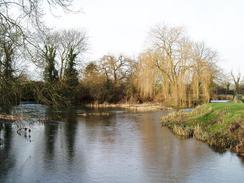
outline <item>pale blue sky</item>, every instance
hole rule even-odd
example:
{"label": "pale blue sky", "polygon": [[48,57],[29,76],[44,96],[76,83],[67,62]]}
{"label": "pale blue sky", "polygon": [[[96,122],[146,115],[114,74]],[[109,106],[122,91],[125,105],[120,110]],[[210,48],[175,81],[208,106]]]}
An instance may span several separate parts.
{"label": "pale blue sky", "polygon": [[105,54],[125,54],[129,56],[136,57],[138,53],[144,50],[147,46],[148,33],[153,26],[160,23],[170,25],[181,26],[185,27],[190,37],[197,41],[204,41],[210,47],[218,51],[220,59],[219,65],[227,71],[235,70],[235,72],[242,71],[244,67],[244,60],[243,56],[244,48],[244,0],[75,0],[75,8],[82,9],[82,13],[64,15],[58,18],[47,16],[45,19],[48,24],[54,28],[67,28],[84,29],[88,32],[90,46],[88,56],[91,60],[99,58]]}

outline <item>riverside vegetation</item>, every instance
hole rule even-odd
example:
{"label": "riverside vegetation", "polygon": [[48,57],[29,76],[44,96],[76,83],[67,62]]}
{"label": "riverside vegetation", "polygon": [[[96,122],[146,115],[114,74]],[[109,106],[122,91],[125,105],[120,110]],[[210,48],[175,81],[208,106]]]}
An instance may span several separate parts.
{"label": "riverside vegetation", "polygon": [[220,150],[230,149],[235,152],[240,156],[244,156],[244,104],[238,103],[212,103],[208,104],[205,104],[197,107],[190,112],[185,112],[181,110],[177,112],[174,112],[162,117],[162,125],[169,128],[176,134],[187,138],[194,137],[197,139],[207,143],[211,146]]}
{"label": "riverside vegetation", "polygon": [[[61,30],[53,31],[49,29],[35,31],[31,34],[24,31],[26,26],[15,23],[10,24],[6,19],[0,19],[0,106],[3,108],[9,105],[15,105],[23,101],[33,101],[50,106],[64,106],[81,105],[89,103],[97,104],[140,103],[159,103],[162,105],[176,107],[192,107],[203,103],[207,103],[211,98],[217,98],[221,96],[226,99],[235,92],[239,94],[243,93],[244,87],[241,82],[241,76],[233,74],[234,82],[232,85],[227,73],[225,75],[217,65],[218,58],[216,51],[208,47],[202,42],[197,42],[189,38],[183,27],[172,27],[164,25],[155,26],[150,32],[150,43],[146,50],[142,51],[136,58],[131,58],[125,55],[105,55],[93,61],[83,59],[84,55],[88,49],[88,40],[86,32],[79,30]],[[34,68],[39,72],[32,73],[26,68]],[[33,75],[37,79],[32,79]],[[28,41],[25,40],[27,35]]]}
{"label": "riverside vegetation", "polygon": [[[66,11],[72,8],[72,0],[45,0],[41,1],[33,0],[2,0],[0,4],[0,106],[1,112],[10,113],[9,106],[17,105],[22,101],[32,101],[54,107],[90,104],[91,103],[95,106],[110,104],[119,106],[130,103],[136,104],[130,108],[138,110],[137,104],[147,103],[158,103],[162,106],[177,107],[194,107],[201,104],[206,104],[212,99],[232,99],[236,102],[241,102],[244,91],[244,85],[242,81],[241,74],[225,73],[217,66],[218,59],[217,52],[202,42],[196,42],[190,38],[183,27],[173,27],[165,25],[157,25],[150,31],[148,47],[133,59],[125,55],[105,55],[93,61],[85,60],[84,54],[88,49],[87,33],[81,30],[60,30],[54,31],[43,24],[44,7],[56,8],[60,7]],[[190,113],[178,112],[163,118],[164,124],[169,126],[173,131],[185,136],[193,136],[207,142],[211,145],[227,148],[241,146],[242,142],[238,135],[243,127],[241,108],[243,109],[242,104],[209,104],[197,108]],[[7,119],[14,119],[10,116],[2,115],[0,117]],[[32,74],[28,68],[34,68],[36,72]],[[158,106],[149,106],[158,110]],[[15,14],[15,9],[20,9]]]}

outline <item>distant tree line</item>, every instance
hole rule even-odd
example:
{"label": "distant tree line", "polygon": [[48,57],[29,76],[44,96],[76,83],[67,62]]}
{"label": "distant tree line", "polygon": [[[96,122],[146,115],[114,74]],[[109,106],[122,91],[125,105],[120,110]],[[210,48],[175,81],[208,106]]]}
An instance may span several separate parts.
{"label": "distant tree line", "polygon": [[[208,102],[213,98],[228,99],[233,98],[237,101],[241,101],[244,90],[241,74],[224,74],[217,65],[218,58],[216,51],[209,48],[202,42],[194,42],[187,35],[182,27],[157,26],[151,31],[150,35],[151,45],[135,59],[122,55],[117,56],[111,55],[105,55],[101,58],[91,62],[84,60],[82,56],[87,51],[87,38],[86,33],[74,30],[51,31],[45,28],[38,16],[41,14],[41,2],[45,2],[51,6],[60,6],[66,9],[70,6],[71,1],[54,0],[50,1],[17,1],[0,1],[0,9],[2,10],[0,14],[0,106],[14,105],[17,104],[22,100],[31,100],[48,105],[63,106],[87,103],[108,103],[129,102],[133,103],[152,102],[160,102],[166,105],[181,107],[188,107]],[[23,60],[28,60],[38,66],[42,71],[39,81],[29,80],[26,69],[20,67]],[[27,31],[25,25],[17,21],[16,17],[11,17],[7,11],[11,6],[16,6],[21,9],[18,16],[33,22],[32,26],[40,30],[31,33]]]}

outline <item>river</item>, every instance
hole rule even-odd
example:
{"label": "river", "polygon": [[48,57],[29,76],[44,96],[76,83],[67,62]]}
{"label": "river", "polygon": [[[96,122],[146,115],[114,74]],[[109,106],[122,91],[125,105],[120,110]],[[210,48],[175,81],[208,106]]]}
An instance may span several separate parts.
{"label": "river", "polygon": [[[160,116],[166,113],[161,111],[155,112],[144,112],[137,113],[116,109],[109,110],[110,116],[89,116],[85,117],[80,115],[84,112],[84,109],[72,109],[54,110],[41,105],[31,104],[25,104],[12,109],[12,112],[28,116],[24,122],[8,123],[0,122],[0,136],[1,140],[0,149],[0,183],[83,183],[180,183],[188,182],[193,183],[214,182],[212,183],[227,182],[243,182],[244,178],[244,161],[231,152],[221,153],[215,152],[207,145],[193,139],[185,140],[175,136],[166,128],[161,128],[160,121]],[[25,132],[17,133],[17,129],[24,127],[30,128],[31,132]]]}

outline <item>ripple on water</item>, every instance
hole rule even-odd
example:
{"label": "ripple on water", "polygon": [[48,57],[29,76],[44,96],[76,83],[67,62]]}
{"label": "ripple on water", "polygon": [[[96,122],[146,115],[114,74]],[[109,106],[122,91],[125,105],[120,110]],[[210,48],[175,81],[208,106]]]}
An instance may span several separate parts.
{"label": "ripple on water", "polygon": [[[167,128],[161,128],[159,119],[163,112],[156,112],[134,113],[118,110],[109,111],[112,115],[106,117],[102,116],[89,117],[85,118],[77,115],[82,109],[68,109],[64,110],[50,109],[44,106],[35,104],[27,105],[23,104],[15,108],[12,112],[28,116],[28,120],[25,121],[23,125],[28,125],[32,128],[31,137],[31,142],[28,142],[17,134],[15,124],[7,123],[1,123],[0,128],[0,137],[3,145],[0,148],[0,183],[14,182],[23,183],[34,182],[83,183],[92,182],[121,183],[176,182],[242,182],[244,179],[244,162],[234,154],[228,152],[221,154],[215,152],[205,144],[194,139],[184,140],[174,136]],[[50,120],[47,122],[37,122],[40,117]]]}

